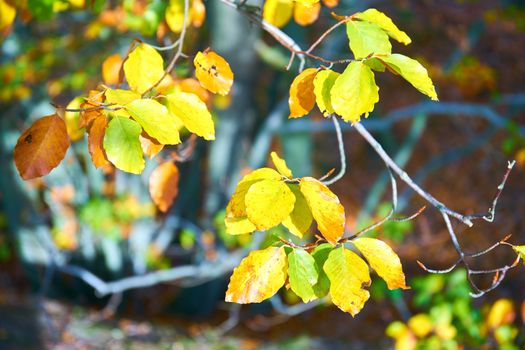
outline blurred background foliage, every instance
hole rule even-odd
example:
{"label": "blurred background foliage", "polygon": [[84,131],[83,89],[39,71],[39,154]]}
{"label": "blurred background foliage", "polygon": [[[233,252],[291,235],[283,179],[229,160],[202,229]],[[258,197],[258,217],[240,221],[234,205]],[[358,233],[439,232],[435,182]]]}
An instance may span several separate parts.
{"label": "blurred background foliage", "polygon": [[[339,164],[335,134],[321,116],[314,113],[308,120],[287,121],[287,91],[297,69],[284,70],[290,54],[259,28],[217,0],[191,2],[191,19],[183,52],[190,55],[209,46],[227,58],[235,74],[235,89],[229,96],[210,99],[217,125],[216,142],[196,141],[191,158],[178,164],[181,172],[178,198],[168,214],[157,212],[148,195],[147,180],[157,161],[149,161],[143,175],[135,176],[111,170],[100,172],[91,165],[84,135],[76,126],[75,112],[66,117],[73,144],[64,163],[43,179],[23,183],[13,166],[12,151],[19,134],[35,119],[54,112],[50,103],[73,106],[101,81],[102,62],[113,54],[125,55],[134,37],[155,45],[171,45],[182,28],[183,0],[0,0],[0,124],[0,349],[81,348],[201,349],[206,348],[297,348],[496,349],[521,349],[525,348],[523,270],[512,271],[500,288],[481,299],[472,299],[465,272],[458,270],[446,275],[427,275],[415,264],[418,259],[431,266],[449,266],[456,258],[437,214],[429,211],[412,222],[390,222],[371,233],[390,242],[401,256],[413,290],[391,292],[377,279],[372,286],[373,301],[355,320],[327,305],[293,310],[299,300],[290,289],[282,291],[280,299],[244,308],[234,330],[225,321],[232,312],[223,302],[229,269],[170,283],[160,283],[120,293],[97,294],[92,287],[61,268],[62,264],[78,265],[106,281],[204,263],[211,269],[257,244],[269,245],[277,238],[273,231],[257,237],[226,235],[223,221],[225,204],[242,173],[265,164],[270,149],[280,149],[296,176],[320,176]],[[424,63],[438,88],[441,104],[428,104],[396,78],[381,74],[382,99],[368,124],[390,154],[433,194],[453,208],[475,211],[486,210],[508,158],[519,161],[501,200],[497,223],[464,230],[460,239],[475,252],[510,234],[515,243],[524,241],[525,107],[525,7],[522,1],[497,0],[411,1],[343,1],[334,9],[323,7],[319,20],[305,28],[292,21],[282,29],[305,48],[334,22],[329,11],[347,15],[373,6],[388,14],[415,42],[401,49]],[[349,171],[333,188],[347,209],[347,226],[355,231],[384,216],[390,208],[387,179],[380,161],[349,128],[344,129]],[[349,58],[343,30],[330,36],[319,49],[326,58]],[[401,206],[408,214],[423,203],[401,187]],[[513,257],[503,248],[479,263],[482,269]],[[176,80],[190,77],[189,61],[181,61],[175,69]],[[7,23],[14,5],[16,9],[14,23]],[[276,228],[279,235],[287,236],[283,229]],[[184,152],[176,148],[164,152]]]}

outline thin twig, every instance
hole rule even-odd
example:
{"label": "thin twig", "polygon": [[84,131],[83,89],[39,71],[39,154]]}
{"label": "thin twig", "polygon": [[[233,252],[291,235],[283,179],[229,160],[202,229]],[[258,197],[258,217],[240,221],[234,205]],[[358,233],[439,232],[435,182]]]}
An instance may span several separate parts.
{"label": "thin twig", "polygon": [[341,168],[338,174],[332,178],[328,180],[323,181],[324,184],[328,186],[338,181],[345,175],[346,171],[346,157],[345,153],[344,146],[342,131],[336,116],[332,114],[331,118],[333,122],[336,132],[339,152],[341,164]]}

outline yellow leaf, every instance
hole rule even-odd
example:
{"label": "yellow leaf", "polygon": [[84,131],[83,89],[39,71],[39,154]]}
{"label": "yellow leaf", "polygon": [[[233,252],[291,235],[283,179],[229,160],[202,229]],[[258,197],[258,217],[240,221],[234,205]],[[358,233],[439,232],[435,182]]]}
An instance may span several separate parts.
{"label": "yellow leaf", "polygon": [[316,220],[318,229],[326,240],[333,244],[337,243],[344,233],[345,217],[344,208],[340,203],[338,197],[326,186],[316,179],[309,177],[303,177],[300,182],[300,191],[304,196],[312,213],[313,218]]}
{"label": "yellow leaf", "polygon": [[119,80],[119,75],[122,63],[122,59],[119,54],[115,54],[108,57],[103,61],[102,66],[102,76],[105,83],[114,85],[118,84]]}
{"label": "yellow leaf", "polygon": [[413,333],[417,336],[421,338],[425,337],[432,331],[433,327],[432,321],[429,315],[425,314],[416,314],[409,319],[408,324]]}
{"label": "yellow leaf", "polygon": [[321,4],[322,3],[318,2],[310,6],[306,6],[301,2],[296,2],[294,9],[294,19],[296,23],[302,26],[306,26],[311,24],[315,22],[318,18],[320,13],[321,8]]}
{"label": "yellow leaf", "polygon": [[286,25],[290,20],[292,16],[294,4],[292,0],[266,0],[264,4],[263,11],[263,19],[268,23],[277,27],[282,27]]}
{"label": "yellow leaf", "polygon": [[247,217],[234,217],[232,213],[228,213],[225,218],[225,224],[227,233],[233,235],[240,235],[244,234],[251,233],[256,230],[256,227],[249,221]]}
{"label": "yellow leaf", "polygon": [[[110,108],[116,108],[125,106],[133,101],[141,98],[140,94],[136,92],[130,90],[116,89],[109,89],[109,88],[104,91],[105,101],[107,104],[111,104]],[[130,117],[130,115],[126,109],[122,108],[110,112],[111,115],[115,116]]]}
{"label": "yellow leaf", "polygon": [[512,324],[515,318],[516,314],[514,310],[514,306],[512,300],[508,299],[498,299],[492,306],[486,319],[486,324],[489,329],[493,330],[503,325]]}
{"label": "yellow leaf", "polygon": [[380,240],[371,238],[358,238],[351,241],[353,243],[368,261],[370,265],[382,279],[386,282],[389,289],[395,289],[400,288],[405,289],[409,289],[405,283],[405,277],[400,260],[396,253],[384,242]]}
{"label": "yellow leaf", "polygon": [[12,24],[16,16],[16,8],[9,3],[4,0],[0,0],[0,30],[3,30],[8,27]]}
{"label": "yellow leaf", "polygon": [[307,7],[311,7],[318,3],[319,3],[320,0],[295,0],[293,1],[297,4],[295,5],[301,5]]}
{"label": "yellow leaf", "polygon": [[[71,141],[76,141],[80,139],[84,136],[85,129],[80,127],[80,112],[73,112],[65,111],[64,115],[64,119],[66,124],[67,131]],[[83,96],[78,96],[71,101],[67,106],[66,109],[78,109],[84,100]]]}
{"label": "yellow leaf", "polygon": [[430,97],[432,100],[437,101],[438,99],[433,83],[428,74],[427,70],[416,60],[400,54],[393,54],[382,57],[378,57],[378,59],[386,63],[388,67],[396,73],[400,75],[419,91],[424,94]]}
{"label": "yellow leaf", "polygon": [[202,86],[211,92],[223,95],[227,95],[229,92],[233,83],[234,76],[227,61],[219,55],[212,51],[205,51],[203,52],[198,52],[194,60],[195,72],[197,78]]}
{"label": "yellow leaf", "polygon": [[273,169],[269,168],[260,168],[243,177],[243,179],[238,183],[235,191],[231,198],[229,203],[227,207],[227,212],[232,212],[234,217],[246,217],[245,197],[248,190],[253,184],[264,179],[280,180],[281,176],[278,172]]}
{"label": "yellow leaf", "polygon": [[374,106],[379,100],[378,88],[375,82],[374,75],[370,68],[360,61],[354,61],[349,64],[345,70],[336,80],[330,92],[332,105],[335,112],[341,116],[346,121],[359,122],[361,115],[365,114],[365,118],[374,108]]}
{"label": "yellow leaf", "polygon": [[325,117],[327,117],[334,113],[334,111],[331,100],[331,96],[330,92],[336,80],[340,74],[331,70],[322,70],[315,76],[314,83],[314,91],[316,102],[318,107]]}
{"label": "yellow leaf", "polygon": [[253,251],[245,258],[241,262],[237,268],[233,271],[225,298],[225,302],[233,302],[241,304],[252,303],[258,303],[273,296],[284,284],[287,276],[287,259],[285,251],[283,247],[270,247],[263,250]]}
{"label": "yellow leaf", "polygon": [[357,13],[354,17],[376,24],[383,30],[391,37],[401,43],[407,45],[411,43],[411,40],[407,34],[399,29],[392,21],[390,18],[383,13],[375,9],[371,8],[361,13]]}
{"label": "yellow leaf", "polygon": [[293,81],[290,87],[290,92],[289,103],[290,113],[289,118],[296,118],[301,117],[309,113],[315,104],[314,84],[312,84],[317,73],[317,69],[313,68],[309,68],[302,71]]}
{"label": "yellow leaf", "polygon": [[[182,29],[184,22],[184,0],[170,0],[169,5],[166,9],[165,14],[165,19],[168,26],[174,33],[180,33]],[[190,23],[189,18],[186,23],[187,27]]]}
{"label": "yellow leaf", "polygon": [[141,94],[148,90],[162,78],[164,74],[163,59],[159,53],[152,47],[146,44],[142,43],[135,48],[129,55],[124,64],[124,72],[129,85],[131,89],[136,91]]}
{"label": "yellow leaf", "polygon": [[292,178],[293,176],[292,172],[288,167],[284,159],[280,158],[277,154],[276,152],[271,152],[271,155],[272,161],[275,167],[280,174],[288,178]]}
{"label": "yellow leaf", "polygon": [[525,260],[525,245],[521,245],[523,246],[514,246],[512,247],[513,249],[519,256],[524,262]]}
{"label": "yellow leaf", "polygon": [[353,316],[359,313],[371,294],[363,287],[369,286],[371,281],[367,264],[357,255],[341,246],[340,248],[333,249],[330,253],[323,267],[330,281],[330,295],[334,304],[343,311],[348,312]]}
{"label": "yellow leaf", "polygon": [[295,184],[290,184],[289,187],[292,192],[295,196],[295,202],[293,210],[287,218],[283,220],[282,224],[293,234],[297,236],[302,238],[305,232],[307,232],[310,227],[313,220],[312,214],[307,202],[304,196],[299,189],[299,186]]}
{"label": "yellow leaf", "polygon": [[126,109],[131,115],[142,127],[147,134],[163,144],[177,144],[181,142],[176,121],[168,111],[167,108],[155,100],[151,99],[138,99],[126,105]]}
{"label": "yellow leaf", "polygon": [[196,94],[177,91],[171,94],[167,95],[168,107],[169,111],[182,121],[185,127],[191,132],[208,140],[215,140],[215,131],[213,119],[206,105]]}
{"label": "yellow leaf", "polygon": [[295,200],[295,196],[284,182],[280,180],[267,180],[265,179],[253,184],[248,190],[245,197],[246,212],[249,220],[255,225],[258,230],[266,230],[279,224],[293,211]]}

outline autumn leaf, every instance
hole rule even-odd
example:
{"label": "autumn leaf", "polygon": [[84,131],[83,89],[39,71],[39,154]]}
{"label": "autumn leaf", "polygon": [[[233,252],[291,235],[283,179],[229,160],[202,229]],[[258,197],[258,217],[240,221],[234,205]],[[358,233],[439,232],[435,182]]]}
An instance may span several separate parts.
{"label": "autumn leaf", "polygon": [[164,147],[164,145],[160,143],[155,139],[149,136],[145,133],[144,132],[139,136],[139,140],[141,144],[142,149],[145,155],[151,159],[161,151]]}
{"label": "autumn leaf", "polygon": [[331,100],[331,90],[336,80],[340,75],[340,74],[331,70],[322,70],[316,74],[313,84],[314,84],[314,88],[315,100],[319,109],[326,118],[335,112]]}
{"label": "autumn leaf", "polygon": [[141,43],[130,53],[127,59],[124,63],[124,72],[129,85],[131,89],[136,91],[141,94],[148,90],[164,76],[163,59],[161,55],[152,47],[144,43]]}
{"label": "autumn leaf", "polygon": [[316,267],[318,274],[318,278],[317,282],[313,287],[315,295],[319,298],[326,296],[328,294],[330,286],[330,281],[323,267],[330,253],[333,249],[332,245],[328,243],[323,243],[316,247],[311,254],[315,261]]}
{"label": "autumn leaf", "polygon": [[235,217],[230,210],[225,217],[225,223],[226,229],[228,234],[235,235],[239,235],[251,233],[256,230],[255,226],[246,216],[242,217]]}
{"label": "autumn leaf", "polygon": [[252,251],[247,257],[243,259],[237,268],[233,271],[225,298],[225,302],[233,302],[241,304],[252,303],[258,303],[273,296],[284,284],[287,276],[287,259],[285,251],[283,247],[269,247],[263,250]]}
{"label": "autumn leaf", "polygon": [[4,1],[6,0],[0,0],[0,31],[1,31],[11,26],[16,16],[16,8],[9,2]]}
{"label": "autumn leaf", "polygon": [[318,19],[321,9],[321,4],[322,3],[318,2],[311,6],[307,6],[300,2],[296,2],[295,4],[293,13],[295,22],[301,26],[305,26],[309,25],[313,23]]}
{"label": "autumn leaf", "polygon": [[264,230],[275,226],[281,223],[293,210],[295,201],[295,197],[286,184],[279,180],[269,180],[265,179],[251,185],[246,194],[245,199],[246,211],[248,219],[255,225],[258,230]]}
{"label": "autumn leaf", "polygon": [[293,176],[292,172],[288,167],[284,159],[280,158],[277,154],[276,152],[271,152],[271,158],[274,165],[278,172],[282,175],[288,178],[292,178]]}
{"label": "autumn leaf", "polygon": [[192,3],[190,16],[191,14],[191,21],[192,25],[196,28],[200,28],[203,24],[205,20],[206,14],[206,9],[204,4],[202,0],[193,0]]}
{"label": "autumn leaf", "polygon": [[370,296],[368,291],[364,287],[370,285],[371,281],[367,264],[357,255],[351,251],[342,246],[331,251],[324,265],[324,269],[330,281],[330,295],[334,304],[344,312],[348,312],[353,316],[359,313]]}
{"label": "autumn leaf", "polygon": [[512,246],[513,250],[517,253],[522,260],[525,261],[525,245],[520,245],[522,246]]}
{"label": "autumn leaf", "polygon": [[[184,23],[184,0],[170,0],[169,5],[166,9],[165,14],[165,19],[168,26],[174,33],[181,33]],[[187,19],[186,26],[189,26],[191,20]]]}
{"label": "autumn leaf", "polygon": [[210,92],[204,88],[202,86],[199,81],[193,78],[187,78],[180,81],[176,85],[178,89],[183,92],[192,93],[198,96],[201,100],[207,104],[210,102]]}
{"label": "autumn leaf", "polygon": [[302,238],[305,233],[307,232],[311,225],[313,220],[312,213],[309,207],[306,199],[300,190],[298,184],[289,184],[288,186],[290,190],[291,190],[295,197],[295,202],[294,207],[292,211],[287,218],[286,217],[281,223],[293,234],[297,236]]}
{"label": "autumn leaf", "polygon": [[80,128],[88,128],[93,120],[103,115],[102,109],[98,107],[103,103],[104,99],[104,92],[95,90],[91,90],[86,101],[80,104],[80,108],[85,110],[80,112],[79,125]]}
{"label": "autumn leaf", "polygon": [[317,69],[313,68],[309,68],[302,71],[293,81],[290,87],[289,95],[289,102],[290,113],[289,118],[296,118],[301,117],[309,113],[315,104],[314,84],[312,84],[317,73]]}
{"label": "autumn leaf", "polygon": [[171,206],[178,193],[179,171],[175,164],[171,161],[167,161],[158,166],[151,174],[149,180],[149,188],[150,196],[161,212],[166,212]]}
{"label": "autumn leaf", "polygon": [[103,79],[106,84],[115,85],[119,83],[120,77],[119,75],[123,60],[119,54],[114,54],[109,56],[103,61],[102,66],[102,75]]}
{"label": "autumn leaf", "polygon": [[14,158],[15,164],[22,178],[27,180],[46,175],[60,163],[65,156],[70,144],[66,126],[64,120],[56,114],[43,117],[37,120],[20,136],[14,149]]}
{"label": "autumn leaf", "polygon": [[294,5],[294,2],[291,0],[267,0],[264,2],[263,13],[263,19],[270,24],[280,28],[284,26],[289,22],[292,17]]}
{"label": "autumn leaf", "polygon": [[110,163],[106,155],[105,151],[103,147],[103,142],[106,129],[108,123],[106,117],[102,115],[93,121],[88,129],[88,149],[92,159],[93,164],[97,168],[108,166]]}
{"label": "autumn leaf", "polygon": [[178,144],[181,142],[178,129],[177,122],[173,116],[169,113],[166,107],[155,100],[151,99],[139,99],[133,101],[125,106],[126,109],[131,115],[142,127],[147,134],[163,144]]}
{"label": "autumn leaf", "polygon": [[[66,129],[71,141],[78,141],[84,136],[85,130],[83,127],[80,127],[80,112],[74,112],[65,110],[64,115],[64,120],[66,124]],[[84,99],[81,95],[73,99],[66,107],[66,109],[79,109]]]}
{"label": "autumn leaf", "polygon": [[114,117],[109,123],[104,136],[103,144],[108,160],[118,168],[124,171],[137,174],[141,173],[145,165],[141,145],[139,139],[142,129],[138,123],[130,119],[123,117]]}
{"label": "autumn leaf", "polygon": [[202,86],[211,92],[226,96],[230,91],[233,81],[234,76],[228,63],[226,60],[216,53],[212,51],[206,51],[202,52],[198,52],[194,59],[195,73],[197,78]]}
{"label": "autumn leaf", "polygon": [[322,0],[323,5],[325,5],[327,7],[331,8],[335,7],[339,5],[339,0]]}
{"label": "autumn leaf", "polygon": [[356,60],[362,59],[372,54],[390,54],[392,49],[390,41],[386,32],[384,31],[376,24],[364,21],[351,20],[347,22],[347,34],[349,41],[350,48],[353,53]]}
{"label": "autumn leaf", "polygon": [[215,131],[213,119],[206,105],[196,94],[184,92],[175,92],[167,95],[168,106],[169,112],[177,117],[189,131],[208,140],[215,140]]}
{"label": "autumn leaf", "polygon": [[422,93],[430,97],[432,100],[437,101],[438,99],[432,80],[429,78],[427,70],[417,61],[401,54],[394,54],[382,57],[377,57],[382,61],[386,63],[391,69],[401,76]]}
{"label": "autumn leaf", "polygon": [[386,282],[389,289],[395,289],[400,288],[405,289],[409,289],[405,283],[405,277],[400,260],[396,253],[384,242],[380,240],[372,238],[358,238],[351,241],[363,255],[371,266],[382,279]]}
{"label": "autumn leaf", "polygon": [[309,177],[305,177],[300,180],[300,191],[305,197],[313,217],[317,223],[318,229],[326,240],[333,244],[337,243],[344,233],[345,217],[344,208],[340,203],[338,197],[328,189],[328,187],[316,179]]}
{"label": "autumn leaf", "polygon": [[378,88],[375,82],[374,74],[369,67],[358,61],[354,61],[349,64],[345,70],[336,80],[330,92],[332,105],[335,112],[341,116],[345,121],[358,122],[364,113],[366,117],[374,108],[374,106],[379,100]]}
{"label": "autumn leaf", "polygon": [[300,297],[304,303],[317,299],[313,286],[317,283],[318,277],[318,273],[315,261],[313,257],[309,253],[302,249],[293,249],[288,255],[288,273],[291,290]]}
{"label": "autumn leaf", "polygon": [[363,12],[355,14],[355,17],[359,19],[373,23],[377,25],[383,30],[391,37],[401,43],[407,45],[411,43],[411,40],[407,34],[399,29],[392,21],[390,18],[383,13],[375,9],[371,8]]}

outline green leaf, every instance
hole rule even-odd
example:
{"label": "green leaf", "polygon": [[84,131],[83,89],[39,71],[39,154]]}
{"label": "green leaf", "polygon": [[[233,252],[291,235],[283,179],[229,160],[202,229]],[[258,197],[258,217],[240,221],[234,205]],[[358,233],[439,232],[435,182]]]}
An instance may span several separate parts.
{"label": "green leaf", "polygon": [[518,254],[521,259],[525,262],[525,245],[520,245],[522,246],[514,246],[512,247],[514,251]]}
{"label": "green leaf", "polygon": [[[140,94],[130,90],[116,89],[107,89],[104,94],[106,99],[105,102],[109,104],[113,104],[116,105],[109,108],[112,108],[120,106],[124,106],[133,101],[141,98]],[[130,115],[124,108],[109,112],[114,116],[130,117]]]}
{"label": "green leaf", "polygon": [[177,144],[181,142],[178,130],[176,119],[168,112],[167,108],[155,100],[151,99],[139,99],[127,104],[125,108],[131,115],[144,129],[147,134],[163,144]]}
{"label": "green leaf", "polygon": [[375,57],[373,57],[363,61],[364,63],[365,64],[375,71],[384,72],[386,69],[385,65],[377,58]]}
{"label": "green leaf", "polygon": [[330,295],[334,304],[339,307],[342,311],[348,312],[353,316],[359,313],[370,296],[368,291],[363,287],[369,286],[371,281],[367,264],[357,255],[351,251],[342,246],[331,251],[324,265],[324,269],[330,281]]}
{"label": "green leaf", "polygon": [[432,100],[437,101],[438,99],[432,80],[429,78],[427,70],[417,61],[401,54],[393,54],[383,57],[377,57],[382,61],[386,63],[394,72],[400,75],[418,90],[422,93],[430,97]]}
{"label": "green leaf", "polygon": [[142,129],[138,123],[130,119],[123,117],[115,117],[109,123],[104,136],[103,144],[108,160],[118,168],[124,171],[137,174],[141,173],[145,165],[142,152],[141,144],[139,138]]}
{"label": "green leaf", "polygon": [[309,253],[302,249],[293,249],[288,255],[288,273],[290,284],[292,291],[300,297],[304,303],[317,299],[317,297],[314,291],[313,287],[316,283],[318,279],[318,273],[314,258]]}
{"label": "green leaf", "polygon": [[390,18],[383,13],[375,9],[371,8],[361,13],[357,13],[356,17],[362,20],[367,21],[373,23],[377,25],[382,29],[392,38],[403,44],[407,45],[411,43],[411,40],[407,34],[399,29],[392,21]]}
{"label": "green leaf", "polygon": [[169,111],[182,121],[183,125],[191,132],[208,140],[215,140],[215,131],[213,119],[206,105],[196,94],[178,91],[167,95],[168,107]]}
{"label": "green leaf", "polygon": [[379,101],[379,89],[376,85],[374,75],[370,68],[361,62],[355,61],[350,63],[342,74],[337,78],[335,83],[330,92],[333,107],[336,113],[340,115],[345,121],[358,122],[362,114],[365,114],[365,118],[374,109],[374,105]]}
{"label": "green leaf", "polygon": [[340,74],[331,70],[323,70],[318,72],[314,79],[314,93],[316,98],[316,102],[319,109],[325,117],[327,117],[334,112],[331,100],[331,96],[330,92],[336,80],[340,75]]}
{"label": "green leaf", "polygon": [[333,248],[331,244],[327,243],[323,243],[315,248],[311,255],[314,259],[317,267],[318,274],[318,278],[317,282],[314,286],[314,291],[317,297],[323,297],[328,294],[330,286],[330,281],[323,268],[326,261],[329,255]]}
{"label": "green leaf", "polygon": [[364,21],[357,21],[353,20],[347,22],[347,34],[349,41],[350,48],[354,55],[355,59],[361,59],[373,54],[390,54],[392,47],[390,41],[386,32],[384,31],[376,24]]}

